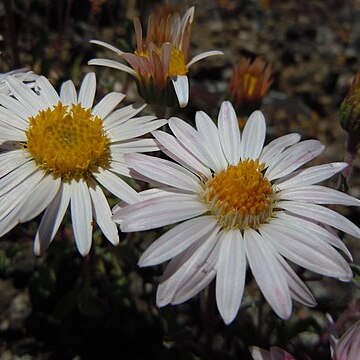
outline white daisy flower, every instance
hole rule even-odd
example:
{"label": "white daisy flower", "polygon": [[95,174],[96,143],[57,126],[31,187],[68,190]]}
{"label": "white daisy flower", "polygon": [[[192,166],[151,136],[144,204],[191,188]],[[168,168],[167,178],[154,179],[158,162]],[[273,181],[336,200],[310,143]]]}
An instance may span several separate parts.
{"label": "white daisy flower", "polygon": [[13,76],[8,76],[6,82],[13,96],[0,94],[0,142],[1,146],[0,163],[0,236],[4,235],[17,224],[31,220],[46,209],[35,237],[34,251],[38,255],[51,243],[70,203],[73,230],[77,248],[82,255],[88,254],[92,241],[92,226],[94,218],[108,240],[115,245],[119,242],[118,232],[115,224],[111,219],[111,212],[100,184],[117,197],[129,204],[139,200],[139,194],[117,175],[130,175],[123,157],[124,153],[153,151],[158,149],[154,139],[143,139],[137,138],[165,124],[167,120],[155,120],[154,116],[133,117],[146,106],[142,104],[135,104],[113,111],[126,95],[115,92],[109,93],[93,108],[96,84],[95,73],[89,73],[84,77],[78,96],[72,80],[63,83],[59,95],[47,79],[42,76],[35,81],[40,90],[37,94]]}
{"label": "white daisy flower", "polygon": [[180,164],[140,154],[126,155],[127,162],[136,172],[167,186],[144,194],[144,201],[121,208],[115,206],[113,218],[124,232],[145,230],[184,221],[164,234],[147,249],[140,259],[139,266],[150,266],[172,259],[166,269],[157,292],[157,302],[159,306],[182,303],[198,293],[216,277],[216,300],[219,311],[226,324],[236,317],[243,296],[246,268],[248,264],[263,294],[276,313],[284,320],[290,316],[292,309],[292,298],[309,306],[315,306],[315,301],[311,293],[288,264],[284,258],[312,271],[344,281],[351,281],[352,272],[347,262],[334,248],[340,248],[351,260],[351,255],[337,235],[332,231],[332,227],[360,238],[360,229],[344,217],[321,204],[338,204],[360,206],[360,201],[348,195],[326,187],[314,184],[326,179],[346,168],[347,163],[334,163],[315,166],[299,171],[295,171],[322,152],[325,147],[317,140],[300,141],[298,133],[282,136],[263,147],[266,129],[264,115],[259,111],[254,112],[248,120],[241,136],[235,112],[230,102],[223,102],[218,119],[218,126],[202,111],[196,113],[197,130],[178,118],[170,118],[169,125],[175,136],[159,131],[153,132],[166,154]]}
{"label": "white daisy flower", "polygon": [[5,73],[0,73],[0,94],[10,94],[10,89],[9,89],[5,80],[7,76],[11,75],[21,81],[28,85],[29,87],[33,88],[35,85],[35,81],[38,77],[38,75],[31,71],[27,71],[27,69],[23,68],[21,69],[13,70],[9,72]]}

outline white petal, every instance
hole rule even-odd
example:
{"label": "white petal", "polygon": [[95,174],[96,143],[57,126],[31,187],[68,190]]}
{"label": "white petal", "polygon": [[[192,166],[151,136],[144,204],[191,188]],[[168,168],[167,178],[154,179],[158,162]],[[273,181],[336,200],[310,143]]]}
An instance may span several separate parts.
{"label": "white petal", "polygon": [[96,77],[94,73],[88,73],[84,78],[81,84],[81,85],[78,98],[78,102],[82,104],[82,106],[86,109],[92,108],[95,95],[96,87]]}
{"label": "white petal", "polygon": [[5,217],[1,220],[0,221],[0,238],[11,230],[19,223],[17,213],[18,215],[18,210],[21,206],[21,204],[18,204],[16,208],[12,211]]}
{"label": "white petal", "polygon": [[230,231],[223,231],[219,238],[220,248],[218,261],[216,267],[217,271],[216,280],[216,297],[217,307],[226,325],[232,322],[236,316],[240,306],[244,289],[246,269],[246,262],[244,241],[239,230],[232,230]]}
{"label": "white petal", "polygon": [[221,145],[225,155],[229,164],[237,165],[240,159],[240,132],[237,117],[234,109],[231,103],[225,100],[221,105],[220,111],[218,117],[218,128]]}
{"label": "white petal", "polygon": [[198,199],[198,195],[173,194],[168,196],[156,199],[151,199],[139,202],[125,207],[113,214],[113,218],[115,221],[120,223],[120,227],[123,232],[139,231],[151,229],[189,219],[203,214],[207,212],[207,208]]}
{"label": "white petal", "polygon": [[327,204],[337,204],[351,206],[360,206],[360,200],[357,199],[345,193],[329,188],[323,186],[313,185],[308,186],[304,186],[287,189],[281,191],[277,193],[277,194],[281,200],[291,200],[304,202],[308,203]]}
{"label": "white petal", "polygon": [[29,110],[19,101],[10,96],[6,95],[0,93],[0,105],[1,105],[21,118],[27,121],[28,121],[29,117],[33,116],[34,112],[31,110]]}
{"label": "white petal", "polygon": [[1,178],[30,160],[30,158],[25,156],[24,157],[24,152],[21,148],[21,150],[16,150],[5,152],[0,154],[0,178]]}
{"label": "white petal", "polygon": [[90,40],[89,42],[93,44],[95,44],[106,48],[114,52],[119,55],[123,54],[123,51],[122,51],[114,46],[105,42],[97,40]]}
{"label": "white petal", "polygon": [[218,129],[210,117],[206,113],[202,111],[197,111],[195,117],[196,121],[196,125],[199,135],[199,140],[203,145],[207,151],[208,155],[212,159],[215,164],[214,169],[218,171],[224,170],[227,168],[228,164],[222,149],[220,142]]}
{"label": "white petal", "polygon": [[316,157],[324,150],[324,146],[319,141],[315,140],[306,140],[292,146],[284,151],[279,157],[277,162],[270,165],[269,166],[265,173],[265,175],[270,181],[287,175],[298,168]]}
{"label": "white petal", "polygon": [[24,131],[27,130],[27,129],[29,125],[28,121],[17,115],[11,110],[7,109],[4,107],[0,107],[0,123],[1,123],[20,129]]}
{"label": "white petal", "polygon": [[91,201],[89,193],[88,187],[85,181],[81,179],[80,181],[73,181],[71,184],[71,199],[70,204],[71,210],[72,226],[74,234],[75,241],[78,249],[81,255],[84,256],[88,254],[90,250],[92,241],[92,212]]}
{"label": "white petal", "polygon": [[43,216],[35,238],[34,247],[34,251],[35,255],[40,255],[46,249],[53,239],[60,225],[69,204],[71,191],[71,188],[69,184],[64,182],[60,188],[57,194],[53,200],[47,208]]}
{"label": "white petal", "polygon": [[9,141],[26,142],[27,138],[24,131],[20,129],[8,125],[4,123],[0,124],[0,139],[5,141]]}
{"label": "white petal", "polygon": [[63,104],[66,105],[77,104],[78,102],[77,97],[77,93],[74,84],[70,79],[62,84],[60,91],[60,97]]}
{"label": "white petal", "polygon": [[153,152],[159,150],[159,145],[154,139],[148,138],[144,138],[146,139],[136,139],[128,141],[125,141],[121,143],[117,143],[109,146],[112,154],[117,153],[121,154],[132,153],[149,152]]}
{"label": "white petal", "polygon": [[95,182],[91,182],[91,186],[89,186],[89,191],[93,207],[93,214],[96,221],[102,231],[106,237],[113,245],[117,245],[119,242],[119,236],[116,224],[112,220],[112,216],[110,208],[107,200],[103,192],[99,186]]}
{"label": "white petal", "polygon": [[263,148],[266,132],[266,128],[265,119],[261,111],[256,110],[252,113],[248,119],[246,123],[243,131],[241,143],[240,148],[241,158],[242,160],[249,159],[257,159],[260,155]]}
{"label": "white petal", "polygon": [[175,137],[163,131],[156,130],[152,132],[153,135],[162,146],[163,146],[162,151],[171,158],[198,175],[204,175],[208,178],[211,177],[211,171],[206,167],[195,157],[186,149],[185,149]]}
{"label": "white petal", "polygon": [[283,151],[287,147],[295,144],[299,142],[301,138],[299,134],[295,133],[291,133],[280,137],[272,141],[267,145],[263,149],[259,159],[261,163],[265,163],[268,166],[274,162],[276,162],[278,157]]}
{"label": "white petal", "polygon": [[314,184],[320,182],[329,178],[335,174],[341,171],[349,165],[346,163],[339,162],[337,163],[333,163],[314,166],[300,171],[298,174],[286,180],[276,184],[276,186],[279,190],[291,188],[299,186],[305,186]]}
{"label": "white petal", "polygon": [[136,77],[138,76],[136,71],[135,71],[131,68],[123,64],[113,60],[99,58],[97,59],[93,59],[89,61],[88,60],[88,65],[93,65],[104,66],[117,69],[125,72],[128,73],[133,76]]}
{"label": "white petal", "polygon": [[279,225],[274,223],[270,223],[260,227],[260,231],[263,237],[270,242],[277,251],[287,258],[305,268],[323,275],[338,278],[343,281],[350,281],[352,277],[352,273],[350,267],[344,259],[332,246],[316,237],[313,233],[304,229],[300,232],[289,226]]}
{"label": "white petal", "polygon": [[279,201],[277,204],[278,207],[284,209],[288,211],[308,218],[312,220],[327,224],[338,229],[356,237],[360,238],[360,229],[345,217],[332,210],[322,206],[314,204],[304,203],[289,201]]}
{"label": "white petal", "polygon": [[118,176],[107,170],[97,173],[93,173],[93,175],[99,183],[103,185],[109,191],[120,199],[128,203],[129,204],[141,200],[140,196],[137,193],[134,189]]}
{"label": "white petal", "polygon": [[60,98],[58,94],[52,85],[46,77],[42,76],[41,76],[36,80],[36,84],[43,90],[40,93],[40,95],[45,103],[46,103],[48,107],[51,107],[57,104],[60,100]]}
{"label": "white petal", "polygon": [[213,216],[204,216],[195,218],[182,223],[176,226],[158,238],[155,242],[150,245],[141,257],[138,263],[140,267],[156,265],[168,260],[174,257],[185,250],[201,237],[213,231],[217,223]]}
{"label": "white petal", "polygon": [[188,102],[189,96],[189,86],[188,79],[186,75],[179,75],[172,78],[172,81],[175,91],[179,104],[180,108],[182,108],[186,107]]}
{"label": "white petal", "polygon": [[289,289],[284,272],[279,263],[271,248],[263,237],[258,232],[251,229],[246,229],[244,232],[244,236],[246,253],[251,269],[256,281],[260,288],[265,298],[273,309],[282,319],[286,319],[290,317],[292,308],[292,304]]}
{"label": "white petal", "polygon": [[190,61],[186,66],[188,68],[189,68],[195,63],[205,58],[212,56],[220,55],[224,55],[225,54],[221,51],[214,50],[212,51],[208,51],[197,55],[193,57]]}
{"label": "white petal", "polygon": [[108,94],[96,105],[95,105],[92,111],[92,115],[100,117],[102,119],[103,119],[111,113],[120,102],[124,99],[125,95],[121,93],[117,92],[112,92]]}

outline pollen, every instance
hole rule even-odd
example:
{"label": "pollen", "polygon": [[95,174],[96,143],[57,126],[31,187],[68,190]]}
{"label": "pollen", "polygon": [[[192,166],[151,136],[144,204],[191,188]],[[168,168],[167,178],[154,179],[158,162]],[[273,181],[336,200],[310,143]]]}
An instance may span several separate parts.
{"label": "pollen", "polygon": [[265,223],[271,216],[274,207],[275,197],[273,188],[271,183],[263,176],[264,164],[260,164],[258,160],[243,160],[237,166],[231,165],[225,170],[218,173],[203,184],[203,190],[200,195],[202,201],[208,206],[209,210],[217,219],[221,226],[228,229],[235,228],[242,230],[246,228],[258,228],[260,224]]}
{"label": "pollen", "polygon": [[65,106],[60,102],[55,106],[41,111],[35,116],[29,118],[29,126],[26,132],[27,141],[23,143],[23,147],[32,157],[37,165],[48,173],[52,173],[54,177],[60,177],[65,180],[85,178],[89,177],[91,173],[95,172],[101,168],[108,168],[110,164],[110,157],[109,140],[104,132],[102,119],[92,115],[91,109],[85,109],[80,104]]}

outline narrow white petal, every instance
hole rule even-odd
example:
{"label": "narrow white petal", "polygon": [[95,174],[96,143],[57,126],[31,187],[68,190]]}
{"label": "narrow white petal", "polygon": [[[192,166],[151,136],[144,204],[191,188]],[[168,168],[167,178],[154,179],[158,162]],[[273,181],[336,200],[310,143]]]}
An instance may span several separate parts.
{"label": "narrow white petal", "polygon": [[179,141],[173,136],[163,131],[156,131],[152,132],[153,135],[162,146],[163,146],[162,151],[171,158],[198,175],[204,175],[208,178],[211,177],[211,171],[205,166],[185,148],[181,145]]}
{"label": "narrow white petal", "polygon": [[103,192],[100,187],[96,183],[92,181],[89,187],[89,191],[93,208],[93,214],[96,221],[102,231],[108,240],[114,245],[118,245],[119,241],[119,236],[116,224],[112,220],[112,216],[110,208],[107,200]]}
{"label": "narrow white petal", "polygon": [[54,198],[58,192],[61,184],[60,178],[53,179],[52,176],[45,176],[38,184],[29,195],[24,202],[23,205],[19,211],[18,217],[20,222],[26,222],[32,219],[38,215],[47,208],[49,204]]}
{"label": "narrow white petal", "polygon": [[58,94],[52,85],[46,77],[42,76],[41,75],[38,79],[37,77],[36,84],[43,90],[39,93],[42,98],[44,103],[46,103],[48,107],[51,107],[57,104],[60,100],[60,98]]}
{"label": "narrow white petal", "polygon": [[82,104],[82,106],[86,109],[92,108],[95,95],[96,87],[96,77],[94,73],[88,73],[84,78],[81,84],[81,85],[78,98],[78,102]]}
{"label": "narrow white petal", "polygon": [[118,160],[114,158],[118,157],[119,158],[118,156],[114,156],[114,154],[112,154],[113,160],[112,158],[111,166],[109,170],[114,173],[120,175],[126,176],[127,177],[131,177],[135,179],[136,177],[132,170],[130,170],[130,169],[126,163],[125,160],[121,161],[116,161]]}
{"label": "narrow white petal", "polygon": [[185,75],[179,75],[172,78],[172,81],[175,91],[179,104],[180,108],[182,108],[186,107],[188,102],[189,96],[189,86],[188,77]]}
{"label": "narrow white petal", "polygon": [[18,204],[16,208],[12,211],[5,217],[1,220],[0,221],[0,238],[11,230],[19,223],[17,213],[18,215],[18,210],[21,206],[21,204]]}
{"label": "narrow white petal", "polygon": [[260,288],[264,296],[277,315],[283,319],[287,319],[291,315],[292,305],[289,287],[284,272],[277,259],[272,249],[265,240],[258,232],[251,229],[246,229],[244,232],[244,236],[246,253],[251,269],[256,281]]}
{"label": "narrow white petal", "polygon": [[219,256],[216,268],[217,272],[216,279],[216,297],[217,307],[226,325],[232,322],[236,316],[240,306],[244,289],[246,269],[246,261],[244,240],[239,230],[232,230],[230,231],[223,231],[219,237],[220,247]]}
{"label": "narrow white petal", "polygon": [[112,92],[108,94],[99,102],[99,103],[95,105],[92,111],[92,115],[100,117],[102,119],[103,119],[111,113],[120,102],[124,99],[125,95],[121,93],[117,92]]}
{"label": "narrow white petal", "polygon": [[136,77],[138,76],[136,71],[129,67],[123,64],[116,61],[107,59],[97,58],[98,59],[93,59],[89,61],[88,60],[88,65],[93,65],[104,66],[117,69],[125,72],[128,73],[133,76]]}
{"label": "narrow white petal", "polygon": [[0,124],[0,139],[5,141],[9,141],[26,142],[27,138],[24,131],[20,129],[8,125],[4,123]]}
{"label": "narrow white petal", "polygon": [[158,151],[159,149],[159,145],[154,139],[148,138],[144,138],[146,139],[137,139],[126,141],[120,143],[116,143],[112,145],[110,145],[110,149],[112,154],[115,153],[123,154],[130,153],[151,152]]}
{"label": "narrow white petal", "polygon": [[63,104],[66,105],[77,104],[78,102],[76,89],[73,82],[70,79],[62,84],[60,91],[60,97]]}
{"label": "narrow white petal", "polygon": [[240,132],[237,117],[234,109],[231,103],[225,100],[221,105],[220,111],[218,117],[218,128],[221,145],[225,155],[229,164],[237,165],[240,159]]}
{"label": "narrow white petal", "polygon": [[141,174],[160,183],[184,190],[195,192],[200,189],[200,182],[199,178],[183,167],[177,164],[164,159],[154,157],[142,154],[137,154],[126,154],[125,158],[129,166]]}
{"label": "narrow white petal", "polygon": [[40,255],[49,245],[53,239],[60,225],[69,204],[71,192],[71,188],[69,184],[64,182],[56,195],[53,200],[47,208],[43,216],[35,238],[34,247],[34,251],[35,255]]}
{"label": "narrow white petal", "polygon": [[120,223],[120,227],[123,232],[139,231],[151,229],[178,222],[201,215],[207,212],[207,207],[198,201],[198,195],[173,194],[172,196],[168,196],[156,199],[151,199],[143,201],[127,206],[116,212],[113,216],[114,221]]}
{"label": "narrow white petal", "polygon": [[224,55],[222,51],[212,50],[214,51],[208,51],[197,55],[192,58],[186,66],[188,68],[189,68],[195,63],[203,59],[211,56]]}
{"label": "narrow white petal", "polygon": [[24,157],[24,152],[21,148],[21,150],[15,150],[2,153],[0,153],[0,178],[1,178],[30,160],[30,158],[25,156]]}
{"label": "narrow white petal", "polygon": [[114,52],[119,55],[123,54],[123,51],[122,51],[114,46],[105,42],[97,40],[90,40],[89,42],[93,44],[95,44],[106,48]]}
{"label": "narrow white petal", "polygon": [[228,163],[222,149],[220,142],[218,129],[210,117],[206,113],[202,111],[197,111],[195,117],[196,121],[196,125],[199,135],[199,140],[207,151],[208,155],[216,164],[215,169],[219,171],[227,169]]}
{"label": "narrow white petal", "polygon": [[259,162],[264,163],[268,166],[277,161],[278,157],[283,151],[286,148],[299,142],[301,138],[299,134],[295,133],[291,133],[280,137],[272,141],[264,147],[260,156]]}
{"label": "narrow white petal", "polygon": [[314,166],[306,169],[302,170],[296,175],[276,184],[276,186],[279,190],[297,187],[298,186],[305,186],[314,184],[320,182],[329,178],[335,174],[338,173],[349,165],[346,163],[339,162],[337,163],[333,163]]}
{"label": "narrow white petal", "polygon": [[71,199],[70,204],[71,210],[72,226],[75,240],[77,247],[79,251],[82,256],[86,256],[89,252],[91,247],[92,239],[92,209],[90,196],[89,192],[88,187],[85,181],[81,179],[80,181],[73,181],[71,184]]}
{"label": "narrow white petal", "polygon": [[0,93],[0,105],[1,105],[21,118],[27,121],[28,122],[29,117],[33,116],[34,112],[31,110],[29,110],[19,101],[10,96],[6,95]]}
{"label": "narrow white petal", "polygon": [[266,128],[265,119],[261,111],[256,110],[252,113],[248,119],[245,125],[242,136],[240,148],[241,158],[242,160],[249,159],[257,159],[260,155],[263,148],[266,132]]}
{"label": "narrow white petal", "polygon": [[344,259],[332,246],[316,237],[313,233],[304,229],[300,232],[295,230],[291,227],[287,227],[273,223],[271,223],[260,227],[260,231],[262,235],[266,240],[270,241],[277,251],[290,260],[310,270],[326,276],[338,278],[343,281],[350,281],[352,277],[352,273],[350,267]]}
{"label": "narrow white petal", "polygon": [[156,265],[168,260],[174,257],[185,250],[200,238],[213,230],[217,224],[217,223],[213,216],[204,216],[192,219],[191,219],[174,227],[161,236],[145,250],[138,263],[140,267]]}
{"label": "narrow white petal", "polygon": [[298,168],[316,157],[324,150],[324,146],[319,141],[315,140],[306,140],[292,146],[284,151],[281,155],[276,163],[269,165],[268,169],[266,170],[265,175],[270,181],[287,175]]}
{"label": "narrow white petal", "polygon": [[291,200],[309,203],[324,204],[337,204],[351,206],[360,206],[360,200],[357,199],[345,193],[329,188],[323,186],[313,185],[308,186],[304,186],[287,189],[281,191],[277,193],[277,194],[281,200]]}
{"label": "narrow white petal", "polygon": [[250,349],[251,354],[254,360],[273,360],[270,354],[270,352],[255,346],[251,346]]}
{"label": "narrow white petal", "polygon": [[106,170],[98,173],[93,173],[93,175],[99,183],[103,185],[109,191],[120,199],[124,201],[129,204],[133,203],[142,199],[140,197],[134,189],[118,176],[112,173],[111,171]]}
{"label": "narrow white petal", "polygon": [[25,120],[21,117],[15,114],[13,111],[1,106],[0,109],[0,123],[3,123],[10,126],[20,129],[24,131],[28,128],[29,124],[28,120]]}
{"label": "narrow white petal", "polygon": [[296,202],[292,201],[278,201],[277,206],[295,214],[306,217],[312,220],[327,224],[331,226],[347,233],[356,237],[360,238],[360,229],[345,217],[330,209],[319,205],[313,204]]}

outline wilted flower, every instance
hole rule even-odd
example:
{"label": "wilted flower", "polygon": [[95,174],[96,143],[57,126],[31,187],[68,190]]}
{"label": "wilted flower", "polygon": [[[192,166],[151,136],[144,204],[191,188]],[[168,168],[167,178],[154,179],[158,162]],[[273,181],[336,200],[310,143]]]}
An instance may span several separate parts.
{"label": "wilted flower", "polygon": [[94,59],[89,61],[89,65],[98,65],[112,67],[126,72],[134,76],[137,80],[137,87],[140,95],[148,104],[159,104],[169,106],[173,106],[177,97],[180,107],[184,107],[188,104],[189,88],[187,74],[191,65],[200,60],[209,56],[218,55],[223,53],[219,51],[211,51],[199,54],[189,61],[189,49],[194,13],[194,7],[191,7],[181,19],[179,13],[172,13],[168,8],[152,13],[149,18],[146,37],[143,37],[142,27],[139,19],[135,17],[134,22],[136,41],[136,50],[132,53],[125,53],[113,46],[101,41],[93,40],[91,42],[105,47],[113,51],[129,63],[132,68],[118,62],[107,59]]}
{"label": "wilted flower", "polygon": [[250,348],[251,353],[254,360],[296,360],[292,355],[281,348],[276,346],[272,347],[271,347],[269,351],[268,351],[255,346]]}
{"label": "wilted flower", "polygon": [[260,108],[263,99],[272,84],[272,67],[263,61],[260,57],[256,57],[252,62],[249,58],[242,58],[238,64],[234,68],[232,77],[230,81],[229,90],[229,96],[239,115],[247,117],[254,111]]}
{"label": "wilted flower", "polygon": [[229,102],[223,102],[218,119],[218,126],[202,111],[196,113],[197,130],[178,118],[170,118],[169,125],[175,136],[159,131],[152,132],[167,155],[182,165],[167,160],[139,154],[125,155],[129,165],[136,172],[165,186],[143,193],[143,201],[120,208],[115,207],[113,218],[124,232],[145,230],[184,221],[164,234],[147,249],[140,259],[139,266],[150,266],[172,259],[166,269],[157,292],[157,305],[182,303],[198,293],[216,277],[216,302],[221,315],[226,323],[230,323],[235,317],[239,309],[244,289],[247,262],[263,294],[276,313],[282,318],[288,318],[292,310],[292,298],[308,306],[315,306],[315,301],[309,290],[284,259],[285,258],[315,272],[345,281],[351,281],[352,272],[347,262],[333,247],[339,248],[351,257],[343,242],[322,224],[328,225],[360,238],[360,229],[339,213],[317,204],[330,204],[359,205],[360,201],[346,194],[323,186],[313,185],[330,177],[346,167],[347,163],[332,163],[295,171],[321,153],[325,147],[317,140],[306,140],[301,142],[298,133],[282,136],[263,147],[266,131],[265,119],[260,111],[256,111],[249,117],[241,137],[235,111]]}
{"label": "wilted flower", "polygon": [[38,77],[38,75],[31,71],[27,71],[27,69],[16,69],[18,70],[13,70],[9,72],[0,74],[0,94],[6,94],[6,95],[10,93],[10,89],[9,89],[5,80],[7,76],[11,75],[21,81],[28,85],[29,87],[33,88],[35,84],[35,81]]}
{"label": "wilted flower", "polygon": [[2,149],[0,156],[0,237],[8,232],[17,224],[31,220],[46,209],[35,238],[34,250],[37,255],[51,243],[70,203],[73,230],[76,244],[80,253],[85,256],[91,248],[93,216],[106,237],[111,243],[117,244],[119,240],[117,228],[111,217],[109,205],[99,184],[127,203],[131,203],[139,200],[139,194],[117,175],[129,175],[129,170],[124,161],[123,154],[130,152],[152,151],[158,149],[153,139],[137,139],[137,138],[165,124],[167,120],[154,120],[154,116],[133,117],[144,108],[144,104],[135,104],[113,111],[126,95],[114,92],[107,95],[93,108],[96,83],[94,72],[85,76],[78,95],[72,81],[63,82],[59,96],[48,80],[42,76],[35,81],[40,90],[36,93],[13,76],[8,76],[6,82],[13,96],[0,94],[0,142]]}

